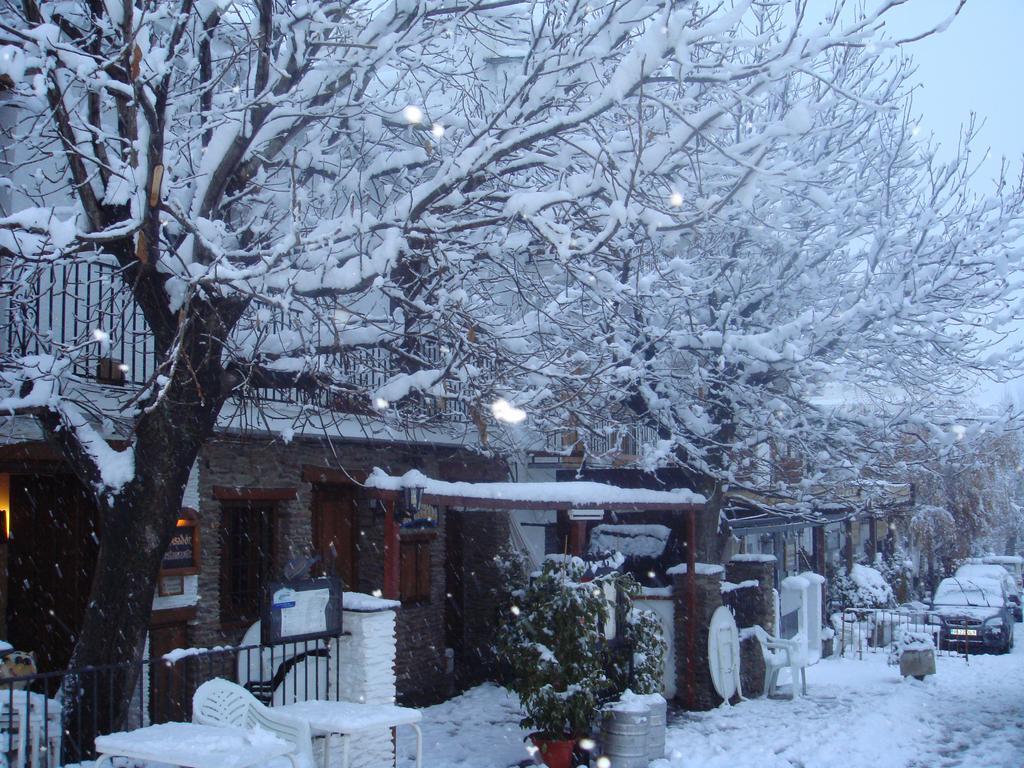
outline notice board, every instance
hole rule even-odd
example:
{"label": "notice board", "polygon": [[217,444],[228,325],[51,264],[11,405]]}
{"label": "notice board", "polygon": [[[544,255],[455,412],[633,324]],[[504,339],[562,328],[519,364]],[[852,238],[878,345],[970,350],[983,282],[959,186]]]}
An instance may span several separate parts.
{"label": "notice board", "polygon": [[261,624],[261,640],[264,645],[319,639],[340,635],[342,630],[342,581],[334,576],[320,578],[271,582],[264,596]]}

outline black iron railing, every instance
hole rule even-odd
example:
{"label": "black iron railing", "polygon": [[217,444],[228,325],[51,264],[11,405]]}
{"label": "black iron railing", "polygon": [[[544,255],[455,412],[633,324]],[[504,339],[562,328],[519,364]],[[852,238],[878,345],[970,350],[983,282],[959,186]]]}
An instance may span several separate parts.
{"label": "black iron railing", "polygon": [[[116,264],[99,259],[32,267],[22,272],[0,269],[0,353],[21,356],[62,353],[72,356],[74,375],[112,386],[138,387],[148,382],[157,372],[153,337]],[[372,392],[403,371],[398,356],[382,348],[350,349],[331,354],[327,363],[340,383],[358,392]],[[294,390],[285,388],[253,388],[243,390],[243,398],[271,403],[311,405],[330,410],[372,415],[375,409],[367,396],[355,404],[329,391]],[[444,395],[419,397],[411,406],[417,417],[439,417],[447,420],[468,421],[466,387],[453,377],[443,383]],[[442,369],[447,365],[448,350],[435,339],[423,336],[416,338],[415,355],[424,367]],[[310,349],[329,345],[336,330],[311,317],[301,330]],[[279,310],[253,326],[276,332],[286,328],[284,315]],[[490,371],[492,362],[477,362],[479,368]]]}
{"label": "black iron railing", "polygon": [[[264,704],[271,706],[316,699],[336,699],[340,697],[340,666],[337,662],[337,638],[269,646],[256,645],[191,649],[141,661],[34,674],[0,680],[0,764],[8,768],[50,768],[94,758],[94,736],[108,732],[131,729],[159,722],[191,720],[191,695],[206,680],[222,677],[242,685]],[[125,672],[137,673],[137,680],[127,707],[121,707],[118,683]]]}

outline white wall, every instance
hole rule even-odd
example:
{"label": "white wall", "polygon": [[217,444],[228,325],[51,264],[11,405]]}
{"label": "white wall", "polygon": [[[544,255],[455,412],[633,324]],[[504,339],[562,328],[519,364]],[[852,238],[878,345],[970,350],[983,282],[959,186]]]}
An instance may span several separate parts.
{"label": "white wall", "polygon": [[[343,614],[343,627],[346,634],[337,640],[337,653],[332,650],[329,677],[331,686],[336,679],[340,679],[338,690],[331,692],[331,698],[367,704],[395,704],[396,682],[394,664],[396,655],[395,610],[383,610],[369,613],[345,610]],[[351,768],[390,768],[396,762],[390,728],[352,737],[349,754]],[[342,750],[336,740],[330,755],[330,767],[340,766]]]}

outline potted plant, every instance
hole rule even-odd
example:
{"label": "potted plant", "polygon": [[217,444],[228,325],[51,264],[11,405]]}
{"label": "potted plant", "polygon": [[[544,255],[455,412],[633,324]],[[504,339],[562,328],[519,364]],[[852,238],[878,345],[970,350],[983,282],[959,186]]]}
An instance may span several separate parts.
{"label": "potted plant", "polygon": [[596,708],[616,694],[608,673],[610,649],[603,636],[603,629],[611,611],[605,589],[606,584],[614,585],[618,573],[591,578],[586,564],[578,558],[549,558],[526,588],[515,594],[499,636],[499,653],[509,672],[508,687],[518,695],[525,714],[520,725],[534,730],[531,737],[543,760],[550,768],[569,768],[574,747],[578,740],[589,735]]}

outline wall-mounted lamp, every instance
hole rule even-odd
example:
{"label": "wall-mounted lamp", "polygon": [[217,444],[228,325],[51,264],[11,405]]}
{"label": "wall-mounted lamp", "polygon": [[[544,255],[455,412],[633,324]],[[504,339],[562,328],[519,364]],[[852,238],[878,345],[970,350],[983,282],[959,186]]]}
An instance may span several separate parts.
{"label": "wall-mounted lamp", "polygon": [[421,486],[414,486],[404,488],[403,498],[406,514],[414,518],[419,511],[422,503],[425,487]]}
{"label": "wall-mounted lamp", "polygon": [[2,524],[0,531],[4,541],[9,541],[11,533],[11,514],[10,491],[10,475],[3,472],[0,476],[0,524]]}

